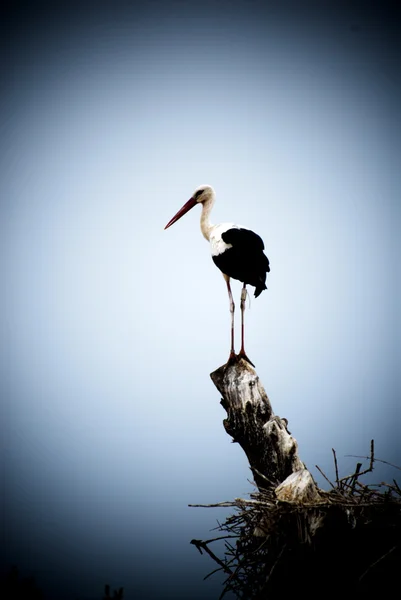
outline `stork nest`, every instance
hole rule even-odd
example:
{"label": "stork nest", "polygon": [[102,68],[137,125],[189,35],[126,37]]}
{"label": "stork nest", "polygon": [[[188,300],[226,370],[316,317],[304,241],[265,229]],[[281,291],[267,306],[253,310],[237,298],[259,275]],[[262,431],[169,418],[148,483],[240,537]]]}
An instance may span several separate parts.
{"label": "stork nest", "polygon": [[[374,462],[386,462],[374,458],[374,444],[372,440],[370,457],[358,457],[370,460],[368,468],[362,471],[362,463],[358,462],[353,474],[339,478],[336,453],[333,449],[336,478],[333,482],[317,467],[331,487],[330,491],[318,490],[318,500],[309,503],[278,500],[275,493],[276,484],[267,484],[265,488],[251,493],[249,499],[238,498],[233,501],[214,504],[193,506],[234,508],[234,513],[215,529],[224,534],[212,539],[190,541],[201,553],[205,552],[219,565],[205,579],[218,572],[227,574],[220,599],[226,595],[247,600],[267,598],[269,593],[291,594],[298,593],[303,587],[310,598],[319,597],[332,585],[342,594],[351,594],[355,597],[369,598],[386,588],[399,587],[399,574],[401,563],[401,489],[394,478],[393,483],[365,484],[360,480],[374,469]],[[224,546],[224,555],[220,559],[209,547],[216,543]]]}

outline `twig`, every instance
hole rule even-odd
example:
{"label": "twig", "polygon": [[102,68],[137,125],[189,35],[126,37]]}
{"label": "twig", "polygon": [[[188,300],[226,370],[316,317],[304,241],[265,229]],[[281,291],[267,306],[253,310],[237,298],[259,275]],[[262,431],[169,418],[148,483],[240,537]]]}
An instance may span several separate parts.
{"label": "twig", "polygon": [[355,485],[357,481],[358,475],[359,477],[361,466],[362,468],[362,463],[357,463],[355,472],[353,476],[352,477],[350,484],[350,492],[352,496],[353,494],[355,489]]}
{"label": "twig", "polygon": [[227,507],[231,508],[237,505],[235,501],[226,501],[224,502],[212,504],[190,504],[187,506],[192,507],[212,508],[217,507]]}
{"label": "twig", "polygon": [[[375,457],[374,461],[389,465],[390,466],[399,470],[401,470],[401,467],[387,461],[376,458]],[[369,456],[349,455],[345,455],[345,457],[359,458],[367,460],[371,459],[370,458]]]}
{"label": "twig", "polygon": [[239,537],[239,535],[224,535],[226,536],[222,536],[218,537],[203,541],[204,544],[209,544],[215,541],[222,540],[230,539],[235,538],[235,539]]}
{"label": "twig", "polygon": [[[355,473],[351,475],[349,475],[339,480],[341,482],[345,481],[350,478],[357,478],[369,472],[373,471],[373,467],[375,459],[374,456],[374,440],[371,440],[371,448],[370,463],[368,468],[363,471],[360,471],[361,465],[362,467],[361,463],[358,463],[357,466]],[[360,464],[359,469],[358,468],[358,464],[359,466]],[[366,457],[364,458],[368,458],[370,457]]]}
{"label": "twig", "polygon": [[332,487],[335,491],[336,487],[328,478],[325,474],[320,468],[318,465],[315,465],[315,466],[326,480]]}
{"label": "twig", "polygon": [[359,578],[359,581],[361,581],[371,569],[372,569],[379,563],[390,555],[397,547],[397,545],[394,545],[388,552],[384,554],[378,559],[369,566]]}
{"label": "twig", "polygon": [[374,456],[374,439],[372,439],[371,442],[371,452],[370,465],[369,470],[371,471],[373,470]]}
{"label": "twig", "polygon": [[334,448],[332,448],[332,451],[334,459],[335,469],[336,479],[336,483],[338,488],[341,488],[341,486],[339,482],[339,478],[338,465],[337,461],[336,452]]}
{"label": "twig", "polygon": [[393,480],[394,484],[397,491],[401,496],[401,489],[398,484],[396,480],[394,478]]}
{"label": "twig", "polygon": [[231,574],[232,570],[208,548],[207,543],[200,540],[193,539],[190,543],[196,547],[202,555],[202,549],[209,554],[214,561],[222,567],[223,570]]}
{"label": "twig", "polygon": [[266,583],[270,580],[274,570],[276,567],[284,552],[286,548],[287,544],[284,544],[271,569],[266,579]]}
{"label": "twig", "polygon": [[222,570],[222,567],[219,567],[215,569],[206,575],[203,579],[204,581],[210,577],[214,574]]}
{"label": "twig", "polygon": [[[254,474],[255,473],[265,481],[267,482],[269,486],[272,486],[273,484],[271,480],[258,470],[254,467],[250,467],[250,468]],[[253,486],[257,487],[255,486],[257,485],[253,482],[251,482]]]}

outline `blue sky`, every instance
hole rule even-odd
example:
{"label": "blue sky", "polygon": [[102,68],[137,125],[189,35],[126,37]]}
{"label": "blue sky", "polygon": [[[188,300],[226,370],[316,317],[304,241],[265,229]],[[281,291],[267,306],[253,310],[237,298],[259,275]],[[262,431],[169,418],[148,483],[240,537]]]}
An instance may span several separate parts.
{"label": "blue sky", "polygon": [[[308,3],[300,13],[289,3],[155,3],[129,4],[36,11],[28,7],[10,16],[2,74],[1,242],[2,248],[2,395],[7,563],[18,563],[23,573],[33,573],[51,598],[99,598],[105,582],[126,588],[127,598],[211,598],[219,596],[220,578],[201,581],[213,565],[188,544],[191,538],[207,538],[224,511],[187,508],[188,504],[222,501],[250,493],[249,470],[241,449],[231,443],[222,426],[224,412],[208,375],[228,359],[230,319],[225,285],[199,229],[199,213],[196,208],[166,232],[162,228],[201,183],[210,183],[218,193],[212,221],[235,221],[260,233],[272,266],[267,291],[251,302],[246,314],[247,349],[277,414],[287,418],[303,459],[320,483],[315,463],[332,476],[331,448],[336,448],[344,476],[356,462],[346,454],[368,454],[370,439],[375,438],[377,457],[401,465],[399,442],[400,411],[399,336],[399,79],[391,17],[385,10],[333,3],[323,11]],[[372,480],[392,479],[398,472],[379,463]],[[240,283],[232,287],[239,307]]]}

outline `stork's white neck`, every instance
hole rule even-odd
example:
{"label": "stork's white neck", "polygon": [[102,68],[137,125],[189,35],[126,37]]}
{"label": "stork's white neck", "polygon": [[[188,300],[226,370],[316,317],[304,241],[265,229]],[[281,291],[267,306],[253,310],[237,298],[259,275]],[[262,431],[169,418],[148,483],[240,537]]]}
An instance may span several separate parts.
{"label": "stork's white neck", "polygon": [[210,239],[211,230],[213,229],[213,225],[210,223],[209,216],[213,206],[214,202],[214,197],[212,196],[202,203],[202,211],[200,221],[200,225],[201,231],[206,240],[209,241]]}

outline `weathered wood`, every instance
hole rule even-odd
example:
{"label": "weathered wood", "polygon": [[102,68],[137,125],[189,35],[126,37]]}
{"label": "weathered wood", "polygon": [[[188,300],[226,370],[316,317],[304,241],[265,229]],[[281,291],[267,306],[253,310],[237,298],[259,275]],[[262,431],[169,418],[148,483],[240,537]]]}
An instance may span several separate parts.
{"label": "weathered wood", "polygon": [[[306,469],[298,454],[298,446],[297,442],[287,429],[287,421],[274,414],[268,397],[254,368],[245,359],[238,359],[236,362],[224,365],[211,374],[211,378],[222,396],[221,404],[227,412],[227,417],[223,422],[225,429],[235,442],[240,444],[247,456],[257,486],[262,489],[272,485],[284,485],[281,489],[281,494],[294,500],[297,495],[293,487],[296,480],[300,485],[300,499],[306,496],[310,499],[314,495],[315,487],[312,477],[303,473]],[[287,486],[282,484],[287,478],[298,471],[298,477],[290,480]],[[305,488],[305,481],[309,482]]]}
{"label": "weathered wood", "polygon": [[[230,540],[225,544],[225,559],[221,560],[209,553],[223,570],[232,570],[226,580],[223,595],[232,591],[237,598],[269,598],[278,595],[291,597],[299,595],[300,583],[314,580],[319,590],[329,581],[335,581],[340,592],[345,590],[355,597],[371,598],[382,591],[383,581],[391,581],[394,589],[398,584],[401,553],[400,541],[401,517],[401,487],[395,482],[374,487],[360,483],[359,476],[372,472],[374,462],[374,445],[372,440],[369,468],[362,470],[362,463],[358,463],[353,474],[340,478],[336,454],[333,449],[335,468],[335,485],[320,471],[332,488],[329,492],[318,489],[311,474],[300,460],[297,443],[287,428],[287,421],[275,415],[266,393],[254,369],[246,360],[238,358],[216,370],[211,377],[222,397],[221,404],[228,413],[223,425],[227,432],[245,451],[259,491],[252,492],[248,500],[237,498],[232,502],[209,506],[233,506],[237,510],[218,528],[229,538],[236,538],[236,544]],[[202,543],[207,545],[221,537]],[[195,540],[200,551],[204,547]],[[382,486],[387,486],[384,492],[378,490]]]}
{"label": "weathered wood", "polygon": [[276,497],[280,500],[290,502],[298,502],[311,503],[316,502],[316,486],[312,476],[306,468],[305,468],[289,475],[275,490]]}

